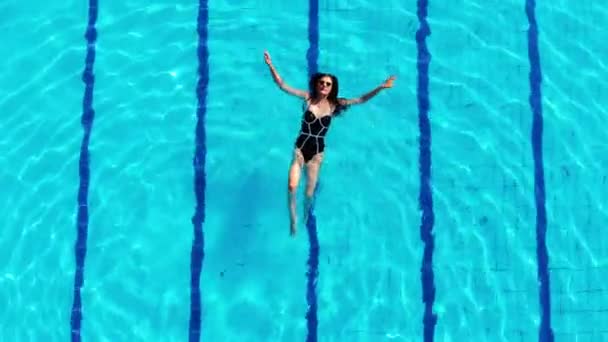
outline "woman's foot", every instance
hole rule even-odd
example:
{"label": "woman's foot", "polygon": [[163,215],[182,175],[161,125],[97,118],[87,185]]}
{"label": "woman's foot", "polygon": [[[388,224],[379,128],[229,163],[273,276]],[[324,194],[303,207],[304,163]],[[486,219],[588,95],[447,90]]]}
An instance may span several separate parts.
{"label": "woman's foot", "polygon": [[295,236],[296,234],[296,225],[295,221],[292,221],[290,224],[290,236]]}

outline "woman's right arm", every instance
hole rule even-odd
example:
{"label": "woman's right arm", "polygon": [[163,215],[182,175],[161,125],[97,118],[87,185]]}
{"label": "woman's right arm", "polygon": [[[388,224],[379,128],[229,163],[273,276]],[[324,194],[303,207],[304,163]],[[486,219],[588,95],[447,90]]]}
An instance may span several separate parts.
{"label": "woman's right arm", "polygon": [[264,55],[265,62],[268,66],[273,78],[275,82],[279,87],[282,90],[292,95],[306,99],[308,97],[308,93],[309,92],[293,88],[288,85],[283,81],[273,65],[272,64],[269,53],[265,50]]}

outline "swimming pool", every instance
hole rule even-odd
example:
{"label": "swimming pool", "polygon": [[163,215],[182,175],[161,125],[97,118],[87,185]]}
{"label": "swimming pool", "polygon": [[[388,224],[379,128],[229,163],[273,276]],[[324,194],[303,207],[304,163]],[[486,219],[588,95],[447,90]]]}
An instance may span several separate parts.
{"label": "swimming pool", "polygon": [[[536,341],[608,341],[608,300],[604,286],[608,265],[606,188],[608,159],[606,95],[608,6],[593,1],[494,1],[386,1],[378,6],[369,1],[242,1],[112,2],[106,1],[26,2],[0,1],[1,69],[0,89],[3,234],[0,238],[0,303],[0,341],[187,341]],[[300,222],[297,238],[289,238],[286,199],[287,170],[300,120],[300,103],[276,89],[263,62],[263,50],[269,50],[281,75],[293,86],[305,87],[309,71],[316,69],[337,74],[343,96],[358,96],[396,73],[396,86],[335,120],[329,135],[314,211],[314,227]]]}

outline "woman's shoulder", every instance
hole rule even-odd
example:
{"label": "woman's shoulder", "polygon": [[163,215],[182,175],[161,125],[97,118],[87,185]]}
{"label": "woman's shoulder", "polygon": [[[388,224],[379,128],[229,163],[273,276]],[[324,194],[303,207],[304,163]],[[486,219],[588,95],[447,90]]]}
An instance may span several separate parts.
{"label": "woman's shoulder", "polygon": [[340,114],[347,109],[348,109],[348,104],[347,99],[343,98],[337,98],[336,103],[333,104],[333,108],[332,113],[333,116],[336,116]]}
{"label": "woman's shoulder", "polygon": [[302,103],[302,107],[304,110],[308,109],[308,108],[310,105],[310,99],[311,98],[307,97],[303,99]]}

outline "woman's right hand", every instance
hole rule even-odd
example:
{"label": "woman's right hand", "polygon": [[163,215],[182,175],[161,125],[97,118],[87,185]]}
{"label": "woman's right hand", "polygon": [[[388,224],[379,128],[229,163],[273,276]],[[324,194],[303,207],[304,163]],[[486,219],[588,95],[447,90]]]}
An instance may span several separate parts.
{"label": "woman's right hand", "polygon": [[395,76],[391,76],[381,84],[382,89],[383,88],[391,88],[393,87],[393,83],[396,78]]}
{"label": "woman's right hand", "polygon": [[264,55],[264,59],[266,64],[270,66],[272,63],[271,58],[267,50],[266,52],[265,50]]}

